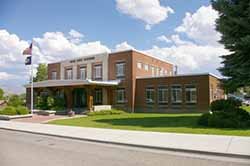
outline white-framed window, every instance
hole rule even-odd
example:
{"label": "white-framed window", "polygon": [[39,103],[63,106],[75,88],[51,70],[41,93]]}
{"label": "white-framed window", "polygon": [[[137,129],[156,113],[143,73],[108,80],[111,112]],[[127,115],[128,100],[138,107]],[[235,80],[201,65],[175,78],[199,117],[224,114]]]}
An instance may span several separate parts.
{"label": "white-framed window", "polygon": [[137,67],[138,69],[142,69],[142,63],[141,62],[137,62]]}
{"label": "white-framed window", "polygon": [[116,65],[116,77],[120,78],[118,77],[124,77],[125,75],[125,62],[117,62]]}
{"label": "white-framed window", "polygon": [[185,95],[186,93],[185,98],[186,103],[196,103],[197,101],[197,90],[195,86],[193,85],[187,85],[185,88]]}
{"label": "white-framed window", "polygon": [[154,103],[155,101],[155,89],[152,87],[147,87],[146,90],[146,103]]}
{"label": "white-framed window", "polygon": [[163,104],[168,103],[168,87],[164,86],[160,87],[158,87],[158,102],[159,104]]}
{"label": "white-framed window", "polygon": [[172,71],[171,72],[170,70],[169,75],[172,76]]}
{"label": "white-framed window", "polygon": [[56,71],[52,71],[51,74],[51,78],[52,80],[56,80],[57,78],[57,72]]}
{"label": "white-framed window", "polygon": [[179,85],[175,85],[171,87],[171,102],[174,103],[181,103],[182,101],[182,87]]}
{"label": "white-framed window", "polygon": [[156,67],[156,76],[159,76],[159,69],[160,68]]}
{"label": "white-framed window", "polygon": [[102,104],[102,89],[95,89],[94,93],[95,91],[94,96],[94,104]]}
{"label": "white-framed window", "polygon": [[80,78],[81,80],[85,80],[86,78],[86,73],[87,75],[86,68],[87,67],[80,67]]}
{"label": "white-framed window", "polygon": [[72,69],[67,69],[66,72],[66,79],[68,80],[73,79],[73,73]]}
{"label": "white-framed window", "polygon": [[164,71],[161,67],[159,70],[160,70],[160,76],[163,76],[164,75]]}
{"label": "white-framed window", "polygon": [[102,79],[102,65],[100,64],[96,65],[94,65],[94,78],[97,79]]}
{"label": "white-framed window", "polygon": [[119,103],[124,103],[125,101],[125,88],[120,88],[116,90],[116,102]]}
{"label": "white-framed window", "polygon": [[164,70],[164,75],[167,76],[168,74],[167,70]]}
{"label": "white-framed window", "polygon": [[154,76],[155,76],[155,67],[151,66],[151,75]]}
{"label": "white-framed window", "polygon": [[149,69],[149,65],[148,64],[144,64],[144,70],[148,71]]}

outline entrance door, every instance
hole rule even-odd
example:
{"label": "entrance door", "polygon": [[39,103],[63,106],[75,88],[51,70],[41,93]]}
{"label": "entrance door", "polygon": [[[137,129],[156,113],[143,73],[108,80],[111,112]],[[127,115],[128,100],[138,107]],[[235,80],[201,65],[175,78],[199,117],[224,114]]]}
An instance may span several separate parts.
{"label": "entrance door", "polygon": [[76,108],[83,108],[87,106],[87,101],[86,90],[82,88],[76,88],[78,89],[74,89],[73,92],[73,99],[74,99],[73,103],[73,107]]}

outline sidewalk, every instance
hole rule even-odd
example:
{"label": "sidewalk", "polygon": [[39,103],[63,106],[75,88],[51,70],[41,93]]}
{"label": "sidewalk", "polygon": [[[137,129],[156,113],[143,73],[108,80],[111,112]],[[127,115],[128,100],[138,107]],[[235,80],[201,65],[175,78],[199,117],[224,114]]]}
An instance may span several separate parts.
{"label": "sidewalk", "polygon": [[99,142],[118,144],[125,145],[144,147],[154,148],[159,149],[174,150],[190,152],[198,152],[215,154],[240,156],[245,157],[250,157],[250,137],[228,136],[206,135],[186,134],[164,133],[153,132],[133,131],[122,130],[104,129],[77,127],[64,126],[44,124],[29,123],[9,121],[0,121],[0,129],[7,129],[12,130],[23,131],[33,133],[49,135],[70,138]]}

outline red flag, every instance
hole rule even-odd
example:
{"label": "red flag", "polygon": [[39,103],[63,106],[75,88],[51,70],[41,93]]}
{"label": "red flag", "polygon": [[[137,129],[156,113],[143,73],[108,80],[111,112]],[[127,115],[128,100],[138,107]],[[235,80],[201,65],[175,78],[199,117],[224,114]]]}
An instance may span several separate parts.
{"label": "red flag", "polygon": [[23,55],[32,55],[32,44],[31,42],[30,46],[23,51]]}

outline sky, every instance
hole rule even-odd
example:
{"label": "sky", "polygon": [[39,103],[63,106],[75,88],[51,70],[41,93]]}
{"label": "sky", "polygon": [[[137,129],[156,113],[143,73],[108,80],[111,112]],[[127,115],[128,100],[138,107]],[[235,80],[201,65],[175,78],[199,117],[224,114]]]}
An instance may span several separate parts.
{"label": "sky", "polygon": [[177,65],[179,74],[210,72],[219,75],[218,69],[221,65],[221,55],[229,54],[219,42],[221,35],[215,29],[215,21],[218,17],[218,13],[212,8],[209,0],[104,0],[76,0],[72,1],[66,0],[0,0],[0,87],[6,91],[12,93],[22,93],[26,89],[22,86],[28,82],[30,73],[29,66],[24,65],[25,56],[22,55],[22,51],[27,48],[32,40],[34,41],[33,56],[35,67],[40,63],[49,63],[70,58],[103,52],[111,52],[129,49],[136,49],[160,58],[165,59]]}

